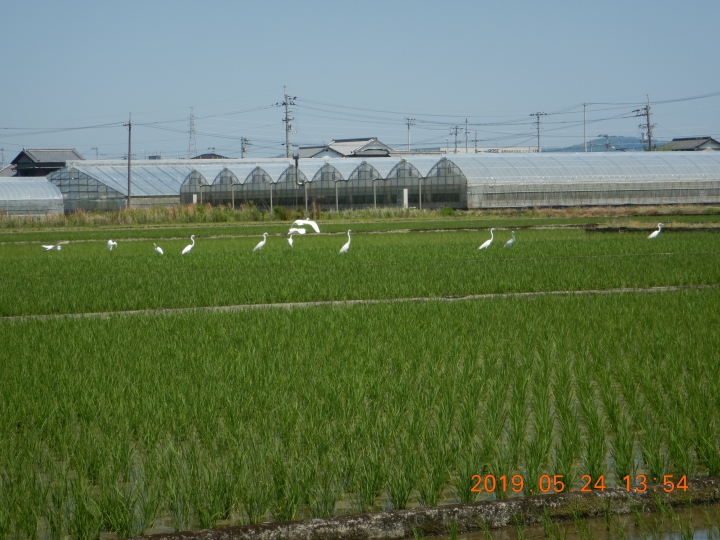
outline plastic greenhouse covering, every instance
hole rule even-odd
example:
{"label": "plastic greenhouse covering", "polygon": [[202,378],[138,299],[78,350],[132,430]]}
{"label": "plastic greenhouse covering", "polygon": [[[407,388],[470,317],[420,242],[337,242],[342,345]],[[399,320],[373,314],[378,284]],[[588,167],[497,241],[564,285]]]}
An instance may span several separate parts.
{"label": "plastic greenhouse covering", "polygon": [[0,178],[0,211],[9,215],[32,216],[43,216],[47,214],[63,214],[63,194],[58,188],[43,177],[10,177],[8,178]]}
{"label": "plastic greenhouse covering", "polygon": [[[384,158],[315,158],[299,160],[297,169],[291,159],[164,160],[132,162],[132,204],[152,204],[203,203],[233,205],[253,203],[261,208],[271,209],[275,205],[300,206],[312,201],[325,209],[402,204],[402,190],[408,189],[410,205],[426,208],[449,206],[461,208],[520,207],[526,206],[701,203],[720,203],[720,152],[611,152],[607,153],[483,154],[410,155]],[[111,208],[124,206],[127,195],[127,163],[123,161],[75,161],[47,177],[64,193],[66,211],[76,208]]]}

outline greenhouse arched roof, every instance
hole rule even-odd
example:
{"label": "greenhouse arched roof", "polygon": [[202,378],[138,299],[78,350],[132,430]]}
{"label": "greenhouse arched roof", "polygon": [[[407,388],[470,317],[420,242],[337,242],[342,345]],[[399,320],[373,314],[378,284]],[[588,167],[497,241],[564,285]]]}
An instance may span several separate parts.
{"label": "greenhouse arched roof", "polygon": [[556,183],[584,181],[589,182],[634,182],[646,180],[661,181],[679,181],[720,180],[720,153],[708,152],[697,153],[643,152],[631,153],[605,152],[566,154],[560,153],[487,155],[483,154],[447,155],[443,158],[459,167],[469,183]]}
{"label": "greenhouse arched roof", "polygon": [[8,177],[6,178],[0,178],[0,201],[40,199],[55,200],[63,201],[63,197],[61,191],[53,184],[49,182],[43,177]]}

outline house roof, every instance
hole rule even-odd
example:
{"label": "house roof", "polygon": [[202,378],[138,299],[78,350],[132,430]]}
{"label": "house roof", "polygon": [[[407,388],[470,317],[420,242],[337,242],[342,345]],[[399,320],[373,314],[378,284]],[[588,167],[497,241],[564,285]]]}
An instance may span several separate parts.
{"label": "house roof", "polygon": [[666,148],[675,151],[690,151],[710,149],[715,149],[720,150],[720,143],[711,137],[689,137],[687,138],[676,138],[666,145]]}
{"label": "house roof", "polygon": [[12,164],[10,164],[0,169],[0,177],[14,177],[16,174],[16,166]]}
{"label": "house roof", "polygon": [[33,162],[37,164],[48,163],[63,163],[73,160],[82,160],[86,159],[73,148],[44,148],[34,149],[24,148],[15,158],[11,163],[16,165],[24,155]]}
{"label": "house roof", "polygon": [[374,136],[369,138],[337,139],[332,141],[326,145],[311,146],[299,147],[299,154],[300,158],[308,158],[317,156],[325,151],[334,154],[340,157],[387,157],[393,149],[381,142]]}

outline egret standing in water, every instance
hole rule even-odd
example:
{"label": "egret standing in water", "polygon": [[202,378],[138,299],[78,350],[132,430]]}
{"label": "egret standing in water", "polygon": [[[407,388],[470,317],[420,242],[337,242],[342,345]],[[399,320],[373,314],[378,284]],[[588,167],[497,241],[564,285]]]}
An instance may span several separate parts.
{"label": "egret standing in water", "polygon": [[290,247],[293,247],[293,241],[292,237],[293,233],[291,232],[287,240]]}
{"label": "egret standing in water", "polygon": [[193,248],[195,244],[195,235],[191,235],[192,244],[189,245],[184,248],[181,253],[183,255],[189,253]]}
{"label": "egret standing in water", "polygon": [[114,240],[110,240],[107,242],[107,246],[108,250],[112,251],[114,247],[117,247],[117,242],[112,241]]}
{"label": "egret standing in water", "polygon": [[320,233],[320,230],[316,222],[311,220],[299,220],[301,219],[294,221],[293,225],[301,227],[306,225],[310,226],[314,229],[316,233]]}
{"label": "egret standing in water", "polygon": [[340,250],[340,254],[346,253],[349,249],[351,241],[350,234],[353,231],[349,230],[348,229],[347,236],[348,234],[348,239],[347,243],[344,244]]}
{"label": "egret standing in water", "polygon": [[154,250],[161,255],[165,254],[161,247],[157,246],[154,242]]}
{"label": "egret standing in water", "polygon": [[648,239],[653,239],[657,237],[661,232],[664,225],[665,224],[659,223],[658,226],[658,230],[651,233],[648,237]]}
{"label": "egret standing in water", "polygon": [[479,250],[487,249],[492,243],[494,238],[494,228],[491,228],[490,233],[491,231],[491,239],[488,240],[483,243],[478,249]]}
{"label": "egret standing in water", "polygon": [[264,244],[265,245],[268,234],[269,233],[263,233],[263,240],[261,241],[254,247],[253,252],[257,251],[263,248]]}
{"label": "egret standing in water", "polygon": [[512,236],[512,239],[508,240],[503,247],[508,248],[514,245],[515,241],[515,235],[514,231],[511,232]]}

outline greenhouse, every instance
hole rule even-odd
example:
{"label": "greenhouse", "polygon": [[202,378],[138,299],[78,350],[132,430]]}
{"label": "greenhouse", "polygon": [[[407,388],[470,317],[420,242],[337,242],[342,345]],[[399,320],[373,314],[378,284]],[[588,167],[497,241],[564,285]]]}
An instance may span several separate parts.
{"label": "greenhouse", "polygon": [[[305,207],[313,203],[324,209],[343,209],[373,206],[399,206],[406,204],[420,208],[485,208],[598,205],[720,203],[720,153],[708,152],[671,153],[667,152],[612,153],[478,154],[418,155],[402,157],[302,159],[297,165],[290,159],[141,161],[132,165],[132,205],[208,204],[237,206],[253,202],[258,208],[270,210],[275,206]],[[68,163],[67,167],[47,176],[65,195],[65,210],[86,209],[113,209],[125,206],[127,198],[127,163],[123,161],[106,162],[79,161]]]}
{"label": "greenhouse", "polygon": [[0,212],[7,215],[22,216],[44,216],[50,214],[62,214],[64,209],[62,193],[58,188],[43,177],[11,177],[7,178],[0,178]]}

